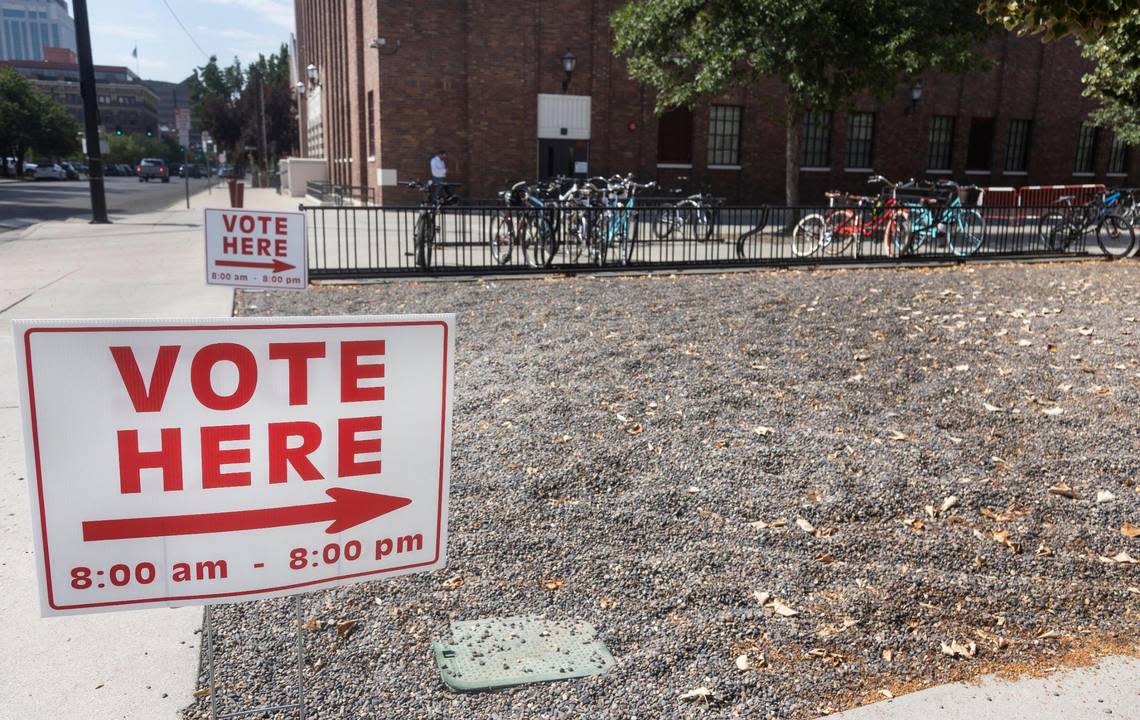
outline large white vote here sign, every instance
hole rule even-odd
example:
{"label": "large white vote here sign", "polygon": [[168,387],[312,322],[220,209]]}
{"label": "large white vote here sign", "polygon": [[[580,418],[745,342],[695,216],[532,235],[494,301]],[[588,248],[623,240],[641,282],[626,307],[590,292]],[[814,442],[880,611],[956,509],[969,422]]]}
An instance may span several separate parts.
{"label": "large white vote here sign", "polygon": [[258,599],[442,567],[446,563],[447,507],[450,461],[454,316],[428,316],[177,320],[15,321],[14,334],[20,380],[42,614],[48,615]]}

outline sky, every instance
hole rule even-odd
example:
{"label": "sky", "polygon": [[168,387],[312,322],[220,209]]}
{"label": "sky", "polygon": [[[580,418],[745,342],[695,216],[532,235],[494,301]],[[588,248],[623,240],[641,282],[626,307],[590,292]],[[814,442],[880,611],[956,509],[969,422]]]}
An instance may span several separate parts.
{"label": "sky", "polygon": [[[176,82],[183,80],[197,67],[206,64],[209,55],[216,55],[221,64],[229,65],[235,56],[244,63],[256,59],[259,53],[270,54],[287,42],[294,25],[294,9],[292,0],[87,0],[94,61],[98,64],[128,66],[143,78]],[[137,46],[139,59],[132,58],[132,51]],[[185,32],[175,19],[175,15],[185,27]]]}

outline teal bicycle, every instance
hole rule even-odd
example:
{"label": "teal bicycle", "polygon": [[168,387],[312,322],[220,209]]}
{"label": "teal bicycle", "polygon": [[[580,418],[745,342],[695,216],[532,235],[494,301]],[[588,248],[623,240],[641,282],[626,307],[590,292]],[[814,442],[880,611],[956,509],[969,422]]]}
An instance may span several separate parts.
{"label": "teal bicycle", "polygon": [[597,241],[589,244],[588,251],[592,262],[597,265],[604,265],[612,250],[618,250],[620,264],[627,265],[631,263],[637,234],[636,221],[635,198],[638,190],[656,187],[656,182],[640,183],[633,181],[631,176],[613,176],[606,181],[606,191],[602,205],[604,209],[595,230],[598,235]]}
{"label": "teal bicycle", "polygon": [[895,186],[897,202],[904,208],[894,214],[892,231],[885,234],[886,251],[889,256],[896,257],[915,254],[925,245],[942,242],[953,255],[963,257],[975,254],[983,243],[985,236],[985,222],[980,212],[963,204],[963,197],[974,196],[982,190],[974,186],[961,186],[952,181],[940,181],[936,183],[917,183],[912,180]]}

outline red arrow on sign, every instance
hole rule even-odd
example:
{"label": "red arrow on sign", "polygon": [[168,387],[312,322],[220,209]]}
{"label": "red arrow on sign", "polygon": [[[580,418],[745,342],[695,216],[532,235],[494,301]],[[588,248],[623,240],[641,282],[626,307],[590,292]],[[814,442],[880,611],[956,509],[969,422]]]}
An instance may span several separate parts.
{"label": "red arrow on sign", "polygon": [[231,261],[223,260],[216,260],[214,265],[222,267],[239,267],[250,268],[271,269],[275,273],[293,269],[297,266],[285,262],[275,258],[272,262]]}
{"label": "red arrow on sign", "polygon": [[331,534],[343,531],[403,507],[411,503],[411,499],[343,488],[332,488],[325,491],[333,501],[291,507],[173,516],[87,521],[82,523],[84,542],[240,531],[332,521],[324,531]]}

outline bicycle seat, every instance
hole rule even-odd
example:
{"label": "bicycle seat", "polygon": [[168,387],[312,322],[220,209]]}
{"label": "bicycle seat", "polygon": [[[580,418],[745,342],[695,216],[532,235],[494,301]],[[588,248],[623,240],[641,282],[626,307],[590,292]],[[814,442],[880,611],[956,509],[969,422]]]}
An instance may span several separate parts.
{"label": "bicycle seat", "polygon": [[1063,196],[1057,198],[1056,203],[1070,203],[1077,199],[1072,195],[1067,195]]}
{"label": "bicycle seat", "polygon": [[835,191],[826,191],[823,195],[827,198],[841,198],[846,196],[846,194],[841,192]]}

